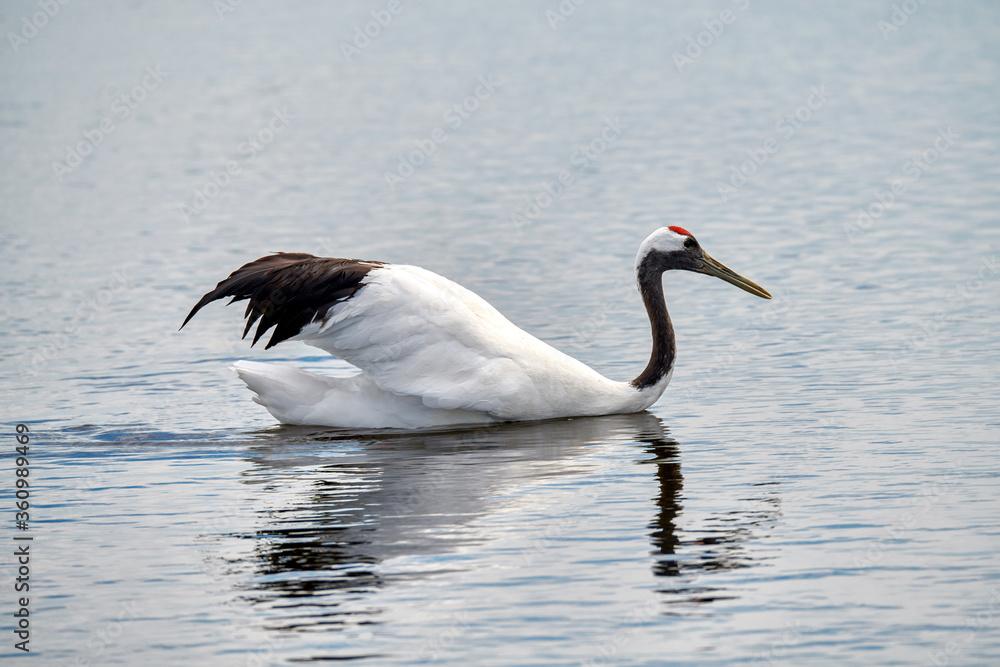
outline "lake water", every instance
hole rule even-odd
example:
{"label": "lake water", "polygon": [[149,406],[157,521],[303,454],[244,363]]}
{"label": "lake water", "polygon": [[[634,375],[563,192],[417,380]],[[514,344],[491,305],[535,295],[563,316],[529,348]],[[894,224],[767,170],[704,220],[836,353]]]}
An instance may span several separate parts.
{"label": "lake water", "polygon": [[[1000,7],[990,2],[714,2],[696,4],[511,2],[492,5],[449,2],[235,3],[5,3],[0,10],[0,230],[3,416],[0,657],[16,659],[17,545],[30,544],[30,653],[45,665],[455,664],[460,665],[1000,664],[1000,465],[997,461],[1000,330]],[[649,357],[649,327],[630,272],[638,242],[661,224],[688,227],[711,254],[776,294],[769,303],[704,275],[668,273],[664,282],[680,350],[672,385],[649,413],[427,433],[360,433],[277,426],[227,368],[236,359],[287,361],[319,372],[344,373],[345,365],[297,342],[264,351],[239,340],[241,308],[210,307],[178,333],[190,305],[241,263],[277,250],[415,263],[476,290],[519,325],[618,380],[636,376]],[[15,429],[31,428],[29,529],[15,529]]]}

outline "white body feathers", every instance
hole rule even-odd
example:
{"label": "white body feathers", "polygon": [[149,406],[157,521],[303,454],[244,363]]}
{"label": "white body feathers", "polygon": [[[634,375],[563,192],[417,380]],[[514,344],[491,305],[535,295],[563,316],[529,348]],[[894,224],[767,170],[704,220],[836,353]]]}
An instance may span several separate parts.
{"label": "white body feathers", "polygon": [[283,366],[240,361],[234,369],[273,416],[283,423],[375,428],[409,428],[638,412],[647,408],[658,399],[669,381],[669,373],[661,382],[641,390],[626,382],[615,382],[517,327],[478,295],[434,273],[414,266],[387,265],[371,270],[362,282],[363,287],[291,338],[318,347],[358,367],[363,373],[349,378],[330,378]]}

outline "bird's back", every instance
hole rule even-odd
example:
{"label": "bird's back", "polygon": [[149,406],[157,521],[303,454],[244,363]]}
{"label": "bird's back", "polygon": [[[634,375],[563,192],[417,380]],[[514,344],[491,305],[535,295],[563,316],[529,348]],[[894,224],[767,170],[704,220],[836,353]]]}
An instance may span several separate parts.
{"label": "bird's back", "polygon": [[358,366],[382,389],[399,394],[419,396],[428,407],[480,411],[499,419],[536,419],[585,414],[605,414],[639,394],[625,383],[614,382],[514,325],[490,304],[471,291],[431,271],[409,265],[386,265],[371,269],[355,296],[331,309],[324,318],[305,328],[298,338]]}

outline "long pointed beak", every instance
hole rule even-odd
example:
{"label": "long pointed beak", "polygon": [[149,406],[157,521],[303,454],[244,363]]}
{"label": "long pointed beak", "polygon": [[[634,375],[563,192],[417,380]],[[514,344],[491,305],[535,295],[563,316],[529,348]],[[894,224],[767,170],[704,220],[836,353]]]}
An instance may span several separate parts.
{"label": "long pointed beak", "polygon": [[698,272],[703,273],[717,277],[738,287],[750,293],[763,298],[768,299],[772,298],[771,294],[753,282],[735,272],[705,253],[703,257],[704,266]]}

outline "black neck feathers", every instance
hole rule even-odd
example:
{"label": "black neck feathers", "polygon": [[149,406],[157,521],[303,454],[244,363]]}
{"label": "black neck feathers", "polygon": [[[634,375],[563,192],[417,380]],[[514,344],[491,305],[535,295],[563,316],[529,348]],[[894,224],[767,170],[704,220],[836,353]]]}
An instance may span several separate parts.
{"label": "black neck feathers", "polygon": [[674,363],[676,352],[674,331],[665,304],[662,283],[663,269],[651,255],[641,263],[637,272],[638,284],[650,321],[653,342],[650,360],[643,372],[630,383],[638,390],[642,390],[656,384],[670,372]]}

